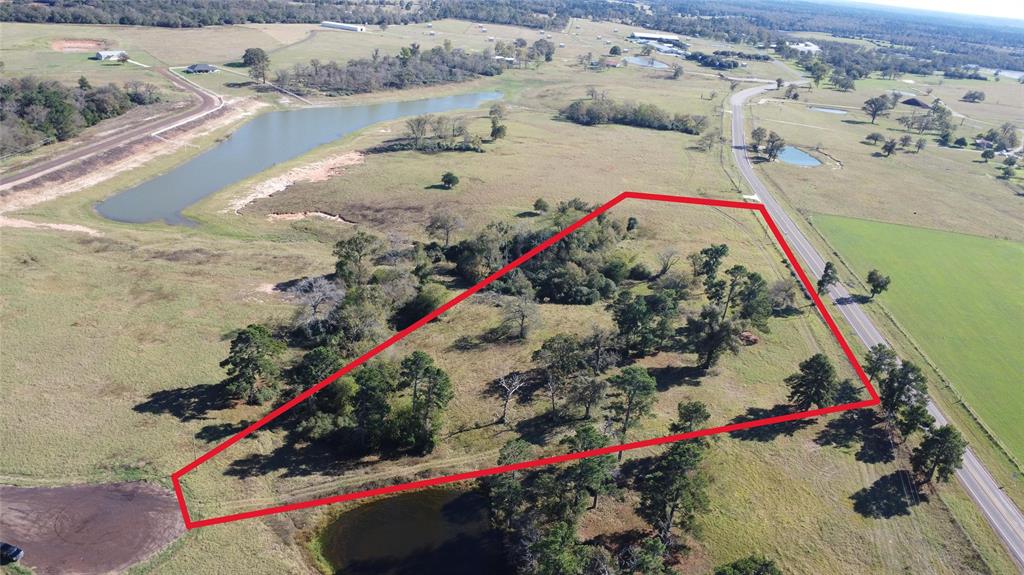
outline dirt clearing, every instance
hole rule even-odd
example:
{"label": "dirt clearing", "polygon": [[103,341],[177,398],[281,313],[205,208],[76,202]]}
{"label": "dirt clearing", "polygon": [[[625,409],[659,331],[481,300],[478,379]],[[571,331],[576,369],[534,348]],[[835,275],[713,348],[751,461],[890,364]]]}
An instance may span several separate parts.
{"label": "dirt clearing", "polygon": [[23,563],[39,575],[52,574],[90,574],[120,572],[150,557],[165,547],[184,532],[184,524],[174,495],[161,487],[140,482],[97,485],[78,485],[59,487],[30,487],[0,486],[0,539],[25,549]]}
{"label": "dirt clearing", "polygon": [[51,49],[55,51],[69,53],[90,52],[102,50],[107,47],[107,42],[103,40],[87,39],[64,39],[51,42]]}
{"label": "dirt clearing", "polygon": [[249,204],[283,190],[297,182],[322,182],[343,171],[345,167],[354,166],[364,162],[364,154],[355,151],[329,157],[306,165],[295,167],[283,174],[263,181],[252,187],[249,195],[233,200],[230,204],[228,210],[233,210],[236,214],[243,208]]}

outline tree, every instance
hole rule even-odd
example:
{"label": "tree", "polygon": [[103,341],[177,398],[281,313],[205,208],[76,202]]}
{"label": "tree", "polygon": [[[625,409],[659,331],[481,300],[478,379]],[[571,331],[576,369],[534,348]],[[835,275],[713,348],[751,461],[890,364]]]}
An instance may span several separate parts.
{"label": "tree", "polygon": [[489,114],[488,114],[492,121],[496,120],[500,122],[502,120],[506,117],[507,111],[507,107],[504,103],[498,102],[491,105],[489,109]]}
{"label": "tree", "polygon": [[509,406],[516,393],[517,393],[527,384],[527,380],[520,372],[514,372],[501,377],[497,382],[503,401],[502,413],[498,419],[498,423],[505,423],[507,420]]}
{"label": "tree", "polygon": [[898,366],[898,358],[895,352],[884,343],[879,343],[871,347],[866,354],[863,367],[864,372],[869,376],[869,379],[877,381],[882,377],[887,375]]}
{"label": "tree", "polygon": [[884,377],[880,378],[880,405],[887,416],[894,417],[905,407],[918,404],[925,404],[927,397],[927,380],[921,369],[908,360],[899,365],[891,367]]}
{"label": "tree", "polygon": [[986,163],[995,157],[995,154],[993,150],[989,148],[982,151],[981,156],[985,161]]}
{"label": "tree", "polygon": [[684,70],[683,66],[677,63],[672,66],[671,79],[676,80],[680,78],[684,75]]}
{"label": "tree", "polygon": [[432,365],[424,370],[421,391],[412,404],[412,412],[420,424],[415,440],[416,447],[425,452],[432,451],[435,441],[435,435],[440,426],[440,419],[449,402],[453,399],[454,393],[449,375],[443,370]]}
{"label": "tree", "polygon": [[[524,491],[520,471],[513,470],[483,478],[482,482],[486,488],[490,503],[491,521],[495,527],[509,528],[515,518],[520,516],[519,508],[524,499]],[[513,464],[528,460],[532,457],[530,444],[520,439],[508,440],[500,449],[497,461],[498,466]]]}
{"label": "tree", "polygon": [[699,401],[692,401],[688,402],[680,402],[677,406],[677,420],[670,425],[670,431],[675,434],[681,434],[693,432],[701,428],[710,418],[710,414],[705,404]]}
{"label": "tree", "polygon": [[774,161],[778,156],[786,145],[785,140],[779,135],[773,131],[769,133],[769,134],[765,142],[765,154],[769,161]]}
{"label": "tree", "polygon": [[881,149],[882,153],[887,157],[891,156],[891,154],[895,152],[898,144],[897,140],[894,138],[889,138],[883,145]]}
{"label": "tree", "polygon": [[336,276],[350,287],[364,285],[368,280],[373,256],[379,252],[382,246],[380,239],[361,230],[357,230],[353,235],[337,242],[333,251],[333,255],[338,258],[335,265]]}
{"label": "tree", "polygon": [[690,348],[697,353],[700,368],[704,370],[712,369],[726,351],[736,354],[739,350],[739,327],[733,324],[731,320],[723,319],[719,310],[712,306],[706,306],[698,317],[692,317],[687,320],[685,331],[686,342]]}
{"label": "tree", "polygon": [[447,288],[437,283],[427,283],[422,286],[417,294],[397,311],[395,315],[395,322],[399,329],[403,329],[413,324],[429,314],[446,302],[449,295]]}
{"label": "tree", "polygon": [[445,248],[449,247],[451,235],[464,227],[464,222],[461,217],[449,210],[442,210],[432,214],[425,228],[429,236],[438,239],[443,239]]}
{"label": "tree", "polygon": [[617,45],[615,45],[610,48],[609,54],[614,56],[618,56],[622,54],[622,49]]}
{"label": "tree", "polygon": [[969,90],[963,96],[962,100],[966,102],[975,103],[981,102],[985,100],[985,93],[982,91],[973,90]]}
{"label": "tree", "polygon": [[122,52],[117,56],[117,59],[118,63],[123,65],[124,64],[128,63],[130,59],[129,58],[127,54],[128,53]]}
{"label": "tree", "polygon": [[899,144],[901,148],[907,148],[913,141],[913,137],[909,134],[903,134],[899,139]]}
{"label": "tree", "polygon": [[954,145],[958,147],[966,147],[968,144],[968,140],[964,137],[962,136],[957,138],[954,142]]}
{"label": "tree", "polygon": [[550,399],[551,410],[555,411],[557,398],[565,393],[567,384],[571,378],[586,368],[582,349],[578,340],[575,336],[564,334],[559,334],[544,341],[540,349],[533,353],[532,360],[540,364],[545,373],[546,379],[545,385]]}
{"label": "tree", "polygon": [[653,52],[653,50],[650,45],[644,45],[642,49],[641,50],[641,55],[644,56],[650,56]]}
{"label": "tree", "polygon": [[515,333],[517,339],[524,340],[533,326],[537,321],[539,317],[539,307],[533,298],[532,293],[526,293],[518,296],[511,297],[502,304],[503,313],[504,317],[503,320],[506,325],[510,326]]}
{"label": "tree", "polygon": [[301,307],[296,317],[296,326],[304,332],[307,337],[312,337],[320,333],[324,324],[329,323],[328,317],[335,307],[345,296],[345,289],[337,283],[320,276],[312,278],[306,278],[297,283],[295,287]]}
{"label": "tree", "polygon": [[535,575],[583,575],[583,567],[585,563],[585,554],[586,547],[579,542],[576,536],[575,525],[567,521],[559,521],[548,527],[547,531],[537,542],[530,546],[530,550],[534,556],[536,561]]}
{"label": "tree", "polygon": [[783,575],[783,573],[773,561],[758,555],[752,555],[750,556],[725,565],[720,566],[714,571],[714,575]]}
{"label": "tree", "polygon": [[[499,124],[493,123],[492,128],[490,132],[490,138],[493,140],[501,139],[507,136],[507,127],[503,124]],[[456,181],[457,184],[457,178]]]}
{"label": "tree", "polygon": [[926,431],[932,428],[936,420],[928,411],[926,402],[922,401],[909,406],[905,406],[899,413],[895,424],[897,429],[905,441],[915,433],[921,431]]}
{"label": "tree", "polygon": [[546,213],[551,208],[548,202],[542,198],[538,198],[533,205],[533,210],[540,213]]}
{"label": "tree", "polygon": [[869,286],[872,300],[876,296],[887,290],[891,282],[891,277],[883,275],[876,269],[868,271],[867,282]]}
{"label": "tree", "polygon": [[918,153],[924,149],[927,145],[927,141],[926,139],[922,137],[923,138],[918,138],[915,144],[915,149]]}
{"label": "tree", "polygon": [[640,480],[638,487],[640,499],[637,509],[638,515],[654,528],[662,542],[668,545],[671,540],[671,530],[676,526],[684,532],[690,532],[695,528],[697,516],[710,508],[707,490],[709,481],[706,474],[700,467],[706,446],[705,442],[697,440],[673,443],[655,463],[652,472]]}
{"label": "tree", "polygon": [[863,111],[870,116],[872,125],[874,124],[877,117],[888,115],[888,112],[891,106],[889,99],[884,96],[876,96],[865,101],[862,107]]}
{"label": "tree", "polygon": [[261,404],[271,399],[276,395],[279,370],[275,359],[287,348],[284,343],[274,338],[269,329],[260,324],[251,324],[237,334],[232,340],[228,357],[219,363],[227,372],[227,377],[223,382],[228,393],[251,404]]}
{"label": "tree", "polygon": [[767,130],[762,127],[757,127],[752,130],[751,135],[752,141],[754,145],[754,151],[758,150],[767,137]]}
{"label": "tree", "polygon": [[260,48],[247,48],[242,57],[243,64],[249,68],[249,74],[252,79],[265,83],[266,81],[266,75],[269,69],[270,59],[266,52]]}
{"label": "tree", "polygon": [[779,77],[776,79],[776,83],[777,89],[782,89],[785,84],[785,82],[783,78]]}
{"label": "tree", "polygon": [[817,281],[816,290],[819,295],[824,295],[827,291],[829,287],[838,283],[839,279],[837,270],[834,264],[830,261],[825,263],[825,264],[822,274]]}
{"label": "tree", "polygon": [[456,186],[459,182],[459,178],[453,173],[449,171],[444,173],[441,178],[442,183],[445,189],[451,189]]}
{"label": "tree", "polygon": [[[613,408],[620,414],[622,421],[620,434],[622,443],[626,441],[628,430],[637,425],[638,420],[649,414],[655,400],[657,388],[654,378],[643,367],[631,366],[623,369],[621,373],[609,379],[611,386],[621,393]],[[619,452],[620,461],[623,453]]]}
{"label": "tree", "polygon": [[635,543],[622,552],[620,559],[620,572],[624,575],[670,575],[675,572],[666,565],[666,556],[668,552],[668,548],[660,538],[647,538],[640,542]]}
{"label": "tree", "polygon": [[885,140],[884,135],[878,132],[873,132],[868,135],[865,139],[875,145],[879,142]]}
{"label": "tree", "polygon": [[910,460],[912,468],[917,476],[920,483],[929,483],[936,477],[941,482],[948,482],[957,469],[961,469],[963,456],[966,450],[967,444],[960,433],[949,424],[927,432],[920,445],[913,450]]}
{"label": "tree", "polygon": [[395,387],[396,374],[392,365],[381,362],[363,365],[355,374],[357,389],[354,399],[353,413],[356,424],[355,428],[358,438],[356,444],[371,452],[382,447],[388,418],[391,413],[391,406],[389,399]]}
{"label": "tree", "polygon": [[421,115],[408,118],[405,123],[406,127],[406,134],[408,138],[412,140],[414,149],[422,149],[424,140],[427,138],[429,127],[434,123],[431,115]]}
{"label": "tree", "polygon": [[800,363],[798,372],[789,376],[784,380],[790,388],[789,401],[801,411],[805,411],[814,406],[822,408],[833,404],[840,385],[834,367],[828,358],[819,353]]}
{"label": "tree", "polygon": [[[615,468],[615,457],[611,455],[601,455],[580,459],[565,470],[564,477],[574,494],[574,502],[578,505],[584,492],[588,493],[593,497],[591,509],[597,508],[599,495],[606,493],[613,488],[614,484],[613,472]],[[567,437],[560,443],[567,446],[570,453],[575,453],[597,449],[607,446],[609,442],[607,437],[601,433],[591,424],[586,424],[576,428],[573,436]]]}

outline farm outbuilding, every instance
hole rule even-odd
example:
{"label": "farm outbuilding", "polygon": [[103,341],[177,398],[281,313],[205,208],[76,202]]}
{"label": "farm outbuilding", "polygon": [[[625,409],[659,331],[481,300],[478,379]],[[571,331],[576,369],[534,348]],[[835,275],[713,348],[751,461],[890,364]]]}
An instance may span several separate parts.
{"label": "farm outbuilding", "polygon": [[193,64],[187,67],[185,71],[188,73],[194,74],[199,73],[199,74],[216,72],[218,70],[215,66],[208,64],[196,63],[198,64]]}
{"label": "farm outbuilding", "polygon": [[324,21],[320,23],[322,27],[341,30],[359,32],[365,32],[365,26],[356,24],[340,23],[338,22]]}
{"label": "farm outbuilding", "polygon": [[101,61],[118,60],[123,56],[127,59],[127,52],[119,50],[115,50],[113,51],[97,51],[94,56],[93,59]]}

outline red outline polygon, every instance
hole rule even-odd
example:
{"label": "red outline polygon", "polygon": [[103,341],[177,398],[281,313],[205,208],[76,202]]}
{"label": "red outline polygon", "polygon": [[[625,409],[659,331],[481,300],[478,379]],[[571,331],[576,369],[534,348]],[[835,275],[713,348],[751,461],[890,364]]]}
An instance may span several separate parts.
{"label": "red outline polygon", "polygon": [[[186,528],[191,529],[257,517],[477,478],[509,471],[531,468],[711,435],[730,432],[877,405],[879,397],[847,342],[763,204],[636,192],[623,192],[465,291],[406,328],[398,332],[344,367],[218,445],[173,474],[171,478]],[[180,481],[181,477],[278,417],[299,403],[418,329],[598,216],[626,199],[656,201],[754,211],[761,215],[809,295],[869,394],[870,399],[839,405],[793,413],[667,436],[472,471],[377,488],[194,521],[190,517]]]}

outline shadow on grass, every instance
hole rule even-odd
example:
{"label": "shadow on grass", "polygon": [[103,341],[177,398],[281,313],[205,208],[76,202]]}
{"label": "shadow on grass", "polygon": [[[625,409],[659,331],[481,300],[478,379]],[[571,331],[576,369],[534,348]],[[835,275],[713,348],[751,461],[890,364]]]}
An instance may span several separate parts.
{"label": "shadow on grass", "polygon": [[[812,418],[805,418],[729,432],[730,437],[746,441],[769,442],[774,440],[781,435],[790,436],[801,430],[814,424],[816,420]],[[730,423],[737,424],[785,415],[793,412],[792,406],[785,404],[778,404],[769,409],[754,407],[748,408],[746,412],[732,419]]]}
{"label": "shadow on grass", "polygon": [[866,304],[872,301],[870,296],[868,296],[861,294],[851,294],[850,296],[842,297],[835,300],[836,305],[840,306],[854,304]]}
{"label": "shadow on grass", "polygon": [[820,445],[848,449],[860,444],[855,456],[856,460],[869,464],[888,463],[895,460],[895,451],[894,446],[887,432],[882,425],[883,421],[873,409],[861,409],[844,412],[831,420],[817,435],[815,442]]}
{"label": "shadow on grass", "polygon": [[851,119],[845,119],[841,122],[853,125],[872,125],[872,122],[868,121]]}
{"label": "shadow on grass", "polygon": [[238,423],[220,423],[207,425],[200,429],[194,436],[198,439],[210,443],[218,443],[223,440],[238,433],[250,425],[250,421],[244,420]]}
{"label": "shadow on grass", "polygon": [[234,405],[234,400],[231,399],[224,383],[199,385],[159,391],[150,394],[147,400],[134,406],[133,410],[139,413],[154,414],[170,414],[182,421],[190,421],[206,419],[209,412],[225,409]]}
{"label": "shadow on grass", "polygon": [[706,375],[706,371],[696,366],[665,366],[667,367],[653,368],[648,369],[648,373],[655,379],[658,391],[662,392],[677,386],[699,386],[701,383],[701,376]]}
{"label": "shadow on grass", "polygon": [[448,191],[452,190],[443,184],[433,184],[423,187],[424,190],[436,190]]}
{"label": "shadow on grass", "polygon": [[909,515],[911,507],[928,501],[928,497],[918,489],[910,473],[904,470],[899,470],[881,477],[869,487],[865,487],[849,497],[853,502],[854,511],[867,518],[889,518]]}
{"label": "shadow on grass", "polygon": [[542,446],[549,443],[565,429],[574,423],[574,419],[564,416],[559,412],[548,410],[541,414],[515,422],[514,427],[520,438],[534,445]]}

